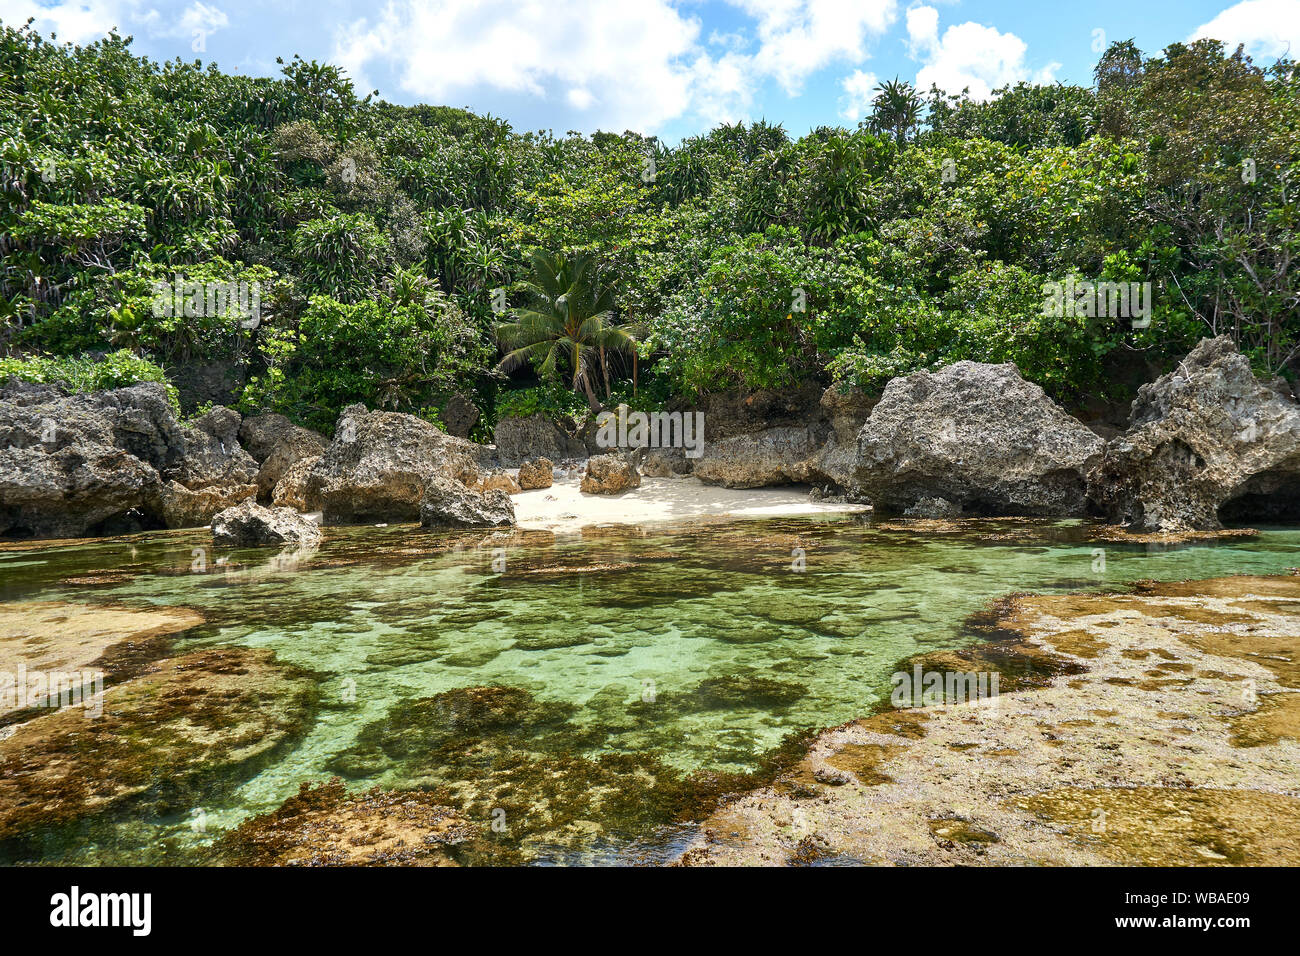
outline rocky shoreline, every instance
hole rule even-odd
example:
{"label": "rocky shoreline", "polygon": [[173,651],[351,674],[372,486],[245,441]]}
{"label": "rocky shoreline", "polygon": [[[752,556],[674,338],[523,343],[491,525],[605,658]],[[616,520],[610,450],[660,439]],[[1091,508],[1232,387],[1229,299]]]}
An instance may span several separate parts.
{"label": "rocky shoreline", "polygon": [[1130,594],[1017,595],[1000,606],[992,625],[997,639],[964,650],[930,654],[905,663],[934,673],[998,671],[1004,692],[987,699],[883,711],[821,733],[800,765],[769,786],[738,797],[710,816],[678,865],[802,865],[837,862],[883,865],[1296,865],[1300,858],[1300,576],[1228,578],[1139,586]]}
{"label": "rocky shoreline", "polygon": [[[498,423],[495,445],[475,445],[415,416],[347,407],[329,439],[272,414],[247,417],[218,406],[187,425],[178,422],[161,386],[148,384],[84,395],[67,395],[51,386],[10,383],[0,388],[0,538],[67,538],[212,525],[219,540],[236,545],[300,543],[314,536],[297,514],[326,525],[419,521],[429,527],[498,527],[516,524],[512,496],[575,475],[585,495],[617,497],[638,489],[642,477],[687,478],[733,489],[812,484],[814,496],[870,504],[878,514],[931,519],[970,517],[1100,517],[1134,535],[1200,535],[1221,530],[1224,522],[1285,521],[1300,518],[1300,406],[1287,387],[1260,383],[1227,337],[1203,340],[1172,372],[1139,389],[1126,432],[1080,423],[1013,367],[965,361],[893,379],[877,402],[857,393],[756,394],[737,402],[713,395],[705,400],[706,440],[697,459],[676,448],[600,449],[591,435],[573,436],[540,415]],[[219,514],[250,502],[256,509],[213,524]]]}

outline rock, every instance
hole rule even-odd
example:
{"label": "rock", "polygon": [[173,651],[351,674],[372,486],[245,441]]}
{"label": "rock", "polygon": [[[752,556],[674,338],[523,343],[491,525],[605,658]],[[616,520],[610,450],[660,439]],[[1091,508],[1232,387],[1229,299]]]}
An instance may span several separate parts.
{"label": "rock", "polygon": [[16,726],[0,743],[0,840],[32,830],[45,831],[79,817],[131,804],[134,814],[151,815],[188,811],[207,803],[221,787],[232,786],[252,775],[307,728],[317,702],[315,677],[297,668],[277,663],[269,650],[236,647],[203,650],[150,664],[143,674],[106,689],[101,716],[89,718],[80,706],[63,707]]}
{"label": "rock", "polygon": [[239,438],[249,453],[259,465],[257,479],[259,499],[274,495],[274,489],[291,467],[303,459],[320,457],[328,447],[328,439],[321,434],[294,424],[283,415],[269,413],[244,419],[239,431]]}
{"label": "rock", "polygon": [[705,441],[702,455],[694,461],[693,473],[704,482],[734,488],[752,488],[772,485],[807,482],[820,477],[815,461],[828,433],[825,426],[795,425],[772,427],[753,433]]}
{"label": "rock", "polygon": [[469,398],[461,393],[457,392],[452,395],[441,411],[439,416],[447,433],[455,437],[468,438],[473,428],[480,416],[479,410]]}
{"label": "rock", "polygon": [[209,486],[192,491],[177,481],[166,482],[159,490],[157,508],[167,528],[183,528],[204,527],[210,524],[217,513],[257,496],[258,489],[256,484],[240,484]]}
{"label": "rock", "polygon": [[316,525],[292,509],[282,507],[268,508],[248,499],[241,504],[218,513],[212,520],[213,539],[216,544],[233,547],[290,544],[311,547],[319,543],[321,535]]}
{"label": "rock", "polygon": [[74,537],[206,524],[215,511],[241,499],[257,474],[257,463],[237,443],[241,417],[231,409],[215,408],[186,428],[178,424],[164,388],[156,382],[73,396],[53,387],[21,387],[11,382],[0,391],[0,535],[28,537]]}
{"label": "rock", "polygon": [[514,510],[508,494],[502,490],[477,491],[452,478],[435,476],[426,483],[425,495],[419,507],[420,522],[424,527],[445,528],[512,526],[515,522]]}
{"label": "rock", "polygon": [[258,470],[257,462],[240,446],[238,437],[242,419],[238,413],[228,408],[216,407],[193,421],[190,428],[181,429],[179,456],[175,467],[164,469],[163,476],[192,490],[213,485],[243,485],[255,482]]}
{"label": "rock", "polygon": [[1235,518],[1300,516],[1300,407],[1291,398],[1258,381],[1228,336],[1202,340],[1174,371],[1140,388],[1133,404],[1129,432],[1107,444],[1103,461],[1090,482],[1090,496],[1108,519],[1140,532],[1181,532],[1220,529],[1220,511]]}
{"label": "rock", "polygon": [[471,483],[478,479],[480,465],[486,464],[491,457],[488,448],[448,435],[429,422],[407,414],[367,411],[363,405],[352,405],[342,411],[332,443],[311,470],[307,497],[321,506],[326,524],[416,521],[420,518],[420,507],[429,483],[438,477],[448,477]]}
{"label": "rock", "polygon": [[315,503],[310,497],[308,493],[310,474],[320,457],[307,457],[298,460],[286,470],[273,490],[272,505],[278,507],[290,507],[302,512],[313,512],[319,510]]}
{"label": "rock", "polygon": [[554,466],[551,460],[543,457],[534,460],[526,461],[519,466],[518,483],[521,490],[543,489],[552,487]]}
{"label": "rock", "polygon": [[961,361],[935,372],[921,371],[892,380],[860,431],[850,479],[854,491],[867,496],[881,514],[902,513],[925,498],[942,498],[973,515],[1077,516],[1086,512],[1087,476],[1100,460],[1103,441],[1050,400],[1039,386],[1024,381],[1014,366]]}
{"label": "rock", "polygon": [[475,486],[476,490],[483,492],[495,490],[503,491],[509,494],[518,494],[522,489],[518,481],[502,469],[494,469],[481,477]]}
{"label": "rock", "polygon": [[526,461],[542,456],[554,461],[566,458],[585,458],[588,450],[583,442],[571,436],[540,412],[526,418],[506,418],[499,421],[494,431],[497,459],[502,467],[514,468]]}
{"label": "rock", "polygon": [[[113,683],[136,674],[154,658],[164,656],[172,636],[203,624],[206,619],[197,611],[180,607],[135,608],[56,601],[33,601],[0,603],[0,646],[22,649],[21,658],[28,673],[102,673],[103,683]],[[37,700],[31,697],[36,685],[27,685],[25,694],[13,685],[0,682],[0,720],[30,707],[47,705],[43,687]],[[0,667],[9,669],[5,676],[12,680],[12,662],[7,659]],[[92,706],[83,696],[82,707]],[[62,704],[76,703],[65,699]]]}
{"label": "rock", "polygon": [[642,448],[634,452],[634,461],[643,476],[659,478],[687,478],[692,474],[693,460],[686,457],[685,448]]}
{"label": "rock", "polygon": [[920,499],[904,511],[904,516],[908,517],[937,519],[961,517],[962,513],[961,506],[943,498],[933,497],[928,497]]}
{"label": "rock", "polygon": [[581,493],[611,495],[620,494],[640,486],[641,476],[628,456],[620,454],[607,454],[591,457],[587,462],[586,470],[582,478],[580,487]]}
{"label": "rock", "polygon": [[365,793],[352,794],[336,776],[314,789],[304,781],[298,793],[273,812],[249,819],[221,838],[216,850],[223,865],[246,866],[355,866],[360,865],[455,866],[450,848],[477,835],[483,828],[468,821],[459,811],[439,804],[433,794],[419,790],[383,791],[377,788]]}

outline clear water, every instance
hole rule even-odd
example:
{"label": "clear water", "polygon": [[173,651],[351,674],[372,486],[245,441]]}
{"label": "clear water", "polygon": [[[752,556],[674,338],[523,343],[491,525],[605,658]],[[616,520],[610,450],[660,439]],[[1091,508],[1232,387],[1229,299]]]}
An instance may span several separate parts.
{"label": "clear water", "polygon": [[[1285,571],[1300,558],[1300,530],[1272,528],[1256,538],[1186,547],[1119,545],[1092,540],[1088,523],[988,521],[940,534],[838,516],[614,530],[592,538],[522,535],[508,543],[431,534],[409,526],[336,530],[317,553],[286,564],[265,551],[232,552],[218,565],[205,532],[174,533],[0,553],[0,599],[179,605],[199,609],[209,622],[178,639],[177,651],[216,643],[262,647],[319,675],[322,706],[310,730],[293,749],[214,804],[162,819],[120,818],[87,836],[46,841],[31,862],[188,862],[225,828],[277,806],[304,782],[342,773],[349,787],[443,786],[473,814],[486,814],[497,804],[519,807],[572,801],[575,820],[530,819],[513,847],[521,862],[654,859],[681,840],[679,787],[673,808],[627,807],[591,795],[624,788],[627,777],[609,777],[599,758],[617,755],[654,764],[648,774],[679,783],[711,774],[749,771],[792,730],[830,726],[871,711],[899,661],[916,652],[958,646],[976,639],[963,623],[991,600],[1012,592],[1116,587],[1140,578],[1167,580]],[[527,690],[549,716],[483,733],[439,730],[427,746],[400,704],[463,688],[492,686]],[[418,746],[405,758],[379,753],[358,736],[368,726],[370,735],[414,734]],[[106,587],[62,584],[67,577],[117,571],[131,576]],[[206,548],[207,570],[192,571],[196,548]],[[201,808],[208,826],[202,834],[189,825]],[[460,760],[471,736],[477,749],[474,760]],[[653,787],[641,803],[668,800]]]}

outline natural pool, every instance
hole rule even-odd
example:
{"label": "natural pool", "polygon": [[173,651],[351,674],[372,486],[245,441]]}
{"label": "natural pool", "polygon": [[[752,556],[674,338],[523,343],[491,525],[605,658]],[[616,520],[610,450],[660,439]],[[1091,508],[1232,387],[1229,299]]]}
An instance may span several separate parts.
{"label": "natural pool", "polygon": [[320,700],[305,735],[251,777],[213,791],[211,800],[158,818],[122,812],[9,849],[1,862],[201,863],[213,839],[248,816],[276,808],[305,781],[341,776],[350,788],[434,787],[476,820],[501,820],[498,846],[465,862],[553,862],[653,860],[670,851],[683,835],[679,823],[701,800],[743,782],[791,732],[833,725],[869,712],[880,700],[899,661],[916,652],[958,646],[978,639],[964,623],[992,600],[1012,592],[1116,587],[1141,578],[1164,580],[1281,572],[1299,563],[1300,530],[1273,528],[1254,538],[1177,547],[1105,543],[1083,522],[984,521],[948,528],[838,516],[702,523],[663,528],[600,528],[575,538],[523,532],[497,538],[437,535],[409,526],[333,529],[318,552],[287,559],[266,551],[213,552],[207,532],[184,532],[0,551],[0,599],[185,606],[202,612],[207,623],[179,637],[172,653],[224,643],[263,648],[316,674]]}

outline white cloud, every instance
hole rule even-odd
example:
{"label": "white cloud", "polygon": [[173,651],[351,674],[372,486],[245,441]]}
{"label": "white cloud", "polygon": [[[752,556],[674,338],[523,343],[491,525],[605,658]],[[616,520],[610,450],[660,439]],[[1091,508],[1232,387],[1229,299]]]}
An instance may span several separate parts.
{"label": "white cloud", "polygon": [[844,78],[840,83],[845,95],[838,100],[840,105],[839,116],[850,122],[855,122],[870,112],[874,93],[878,85],[878,79],[874,73],[856,70],[849,76]]}
{"label": "white cloud", "polygon": [[688,4],[665,0],[612,3],[605,0],[572,0],[563,4],[530,0],[391,0],[377,16],[358,20],[337,31],[332,59],[352,75],[359,89],[371,89],[370,73],[388,68],[401,92],[434,102],[463,102],[486,90],[563,103],[583,113],[583,123],[651,132],[687,114],[712,123],[747,118],[760,84],[772,77],[789,95],[797,95],[806,77],[836,61],[857,66],[869,57],[868,46],[897,19],[898,0],[726,0],[751,17],[750,27],[706,36]]}
{"label": "white cloud", "polygon": [[908,48],[913,58],[924,62],[916,78],[917,89],[925,93],[932,84],[949,93],[956,94],[968,87],[972,99],[987,100],[995,88],[1025,80],[1040,83],[1051,83],[1062,64],[1052,63],[1037,71],[1032,71],[1025,61],[1026,43],[1013,33],[1001,33],[996,28],[970,22],[949,26],[940,38],[938,31],[938,12],[934,7],[923,6],[907,11]]}
{"label": "white cloud", "polygon": [[56,33],[58,41],[82,45],[100,39],[115,27],[124,35],[140,29],[152,36],[192,39],[198,32],[208,36],[229,24],[228,17],[220,8],[195,0],[179,14],[165,17],[155,8],[143,6],[141,0],[63,0],[50,5],[44,5],[33,0],[0,0],[0,21],[11,26],[19,26],[30,17],[35,18],[34,28],[43,34]]}
{"label": "white cloud", "polygon": [[754,68],[762,75],[774,77],[789,95],[796,95],[809,75],[838,60],[860,65],[868,56],[868,42],[884,34],[897,18],[897,0],[729,0],[755,18],[759,47],[754,56]]}
{"label": "white cloud", "polygon": [[692,62],[700,28],[698,21],[682,17],[666,0],[645,0],[631,5],[585,0],[561,4],[531,0],[391,0],[376,20],[359,19],[336,33],[333,60],[350,72],[361,89],[373,88],[366,75],[375,61],[390,66],[402,91],[440,103],[466,99],[469,91],[486,88],[540,98],[564,99],[572,108],[595,111],[594,120],[614,127],[638,125],[653,127],[684,112],[691,101]]}
{"label": "white cloud", "polygon": [[1243,0],[1223,11],[1207,23],[1197,28],[1189,37],[1189,41],[1205,38],[1222,40],[1230,51],[1239,44],[1245,44],[1248,53],[1253,56],[1276,59],[1284,55],[1300,60],[1300,0]]}

